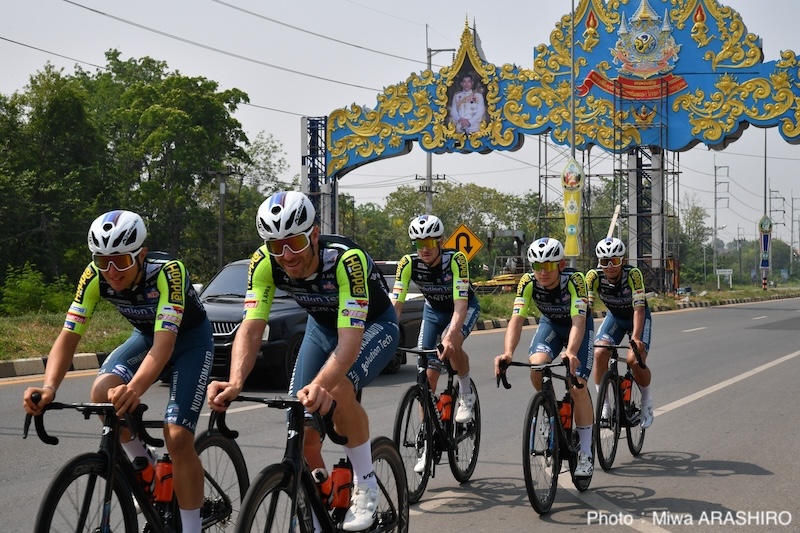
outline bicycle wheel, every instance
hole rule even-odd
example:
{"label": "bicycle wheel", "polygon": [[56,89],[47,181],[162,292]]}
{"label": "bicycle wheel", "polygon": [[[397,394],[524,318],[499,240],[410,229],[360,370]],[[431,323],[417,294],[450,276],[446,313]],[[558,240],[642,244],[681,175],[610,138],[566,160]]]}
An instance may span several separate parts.
{"label": "bicycle wheel", "polygon": [[404,464],[394,443],[386,437],[381,436],[373,439],[371,444],[373,468],[379,484],[381,495],[378,503],[377,520],[375,531],[386,532],[407,533],[409,520],[409,501]]}
{"label": "bicycle wheel", "polygon": [[[597,458],[602,468],[607,471],[611,469],[616,455],[621,429],[621,415],[619,407],[620,403],[618,395],[618,378],[611,372],[606,372],[602,379],[597,401],[596,409],[594,438]],[[604,410],[608,416],[603,417]]]}
{"label": "bicycle wheel", "polygon": [[[69,461],[60,469],[47,489],[38,512],[34,529],[35,533],[44,533],[68,531],[78,533],[100,531],[104,502],[104,494],[106,487],[107,461],[106,457],[97,453],[88,453],[77,456]],[[134,533],[138,531],[137,515],[131,496],[131,491],[121,471],[116,469],[110,505],[110,529],[115,532]]]}
{"label": "bicycle wheel", "polygon": [[[431,474],[434,455],[432,431],[427,430],[432,426],[427,419],[423,394],[428,394],[415,385],[408,389],[399,406],[395,420],[393,439],[403,463],[407,482],[408,499],[411,504],[418,502],[424,492]],[[423,471],[419,473],[414,470],[420,460],[424,461]]]}
{"label": "bicycle wheel", "polygon": [[[576,477],[575,472],[578,462],[578,453],[580,449],[580,438],[573,419],[573,428],[566,432],[570,443],[568,464],[573,483],[576,488],[580,492],[584,492],[589,488],[593,475]],[[592,442],[592,465],[594,465],[594,442]],[[565,451],[561,450],[563,456]]]}
{"label": "bicycle wheel", "polygon": [[244,458],[238,445],[217,431],[206,430],[196,437],[195,446],[204,468],[204,498],[201,509],[201,517],[204,531],[231,531],[238,517],[240,508],[249,483],[249,478]]}
{"label": "bicycle wheel", "polygon": [[[448,457],[451,470],[456,480],[463,483],[469,480],[474,472],[477,463],[480,444],[481,420],[479,396],[475,384],[471,379],[472,392],[476,395],[473,419],[465,424],[456,423],[452,416],[448,429],[454,444],[453,448],[448,449]],[[456,384],[456,398],[458,393],[458,388]]]}
{"label": "bicycle wheel", "polygon": [[642,406],[641,391],[637,383],[631,378],[632,382],[630,402],[625,402],[625,408],[629,424],[627,424],[627,436],[628,448],[633,456],[638,456],[641,452],[643,445],[646,430],[641,427],[641,412]]}
{"label": "bicycle wheel", "polygon": [[293,473],[287,464],[273,464],[261,471],[246,492],[234,531],[236,533],[284,533],[289,532],[312,533],[314,529],[305,488],[302,484],[298,488],[298,499],[294,514],[292,510],[291,491]]}
{"label": "bicycle wheel", "polygon": [[549,512],[555,497],[561,461],[555,423],[558,416],[553,405],[545,393],[539,392],[531,399],[525,416],[523,430],[523,471],[529,500],[536,513],[543,514]]}

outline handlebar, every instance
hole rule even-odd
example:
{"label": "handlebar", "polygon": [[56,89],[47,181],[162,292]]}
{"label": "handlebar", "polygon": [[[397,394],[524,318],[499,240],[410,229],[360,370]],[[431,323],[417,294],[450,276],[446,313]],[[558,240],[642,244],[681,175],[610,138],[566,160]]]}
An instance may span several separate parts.
{"label": "handlebar", "polygon": [[579,389],[585,386],[578,381],[576,376],[570,372],[568,359],[562,357],[559,361],[541,364],[535,364],[512,361],[507,363],[501,363],[501,370],[500,374],[496,376],[496,386],[499,388],[501,380],[505,389],[511,389],[511,384],[507,381],[506,371],[509,366],[527,367],[531,370],[538,371],[542,371],[547,368],[552,368],[562,366],[566,367],[566,374],[563,379],[572,383],[575,388]]}
{"label": "handlebar", "polygon": [[[23,439],[27,438],[31,421],[33,419],[37,435],[43,443],[56,446],[59,442],[59,438],[47,434],[44,424],[44,412],[52,410],[74,409],[82,413],[86,420],[93,414],[105,416],[105,425],[115,425],[118,421],[125,424],[133,436],[139,436],[145,443],[155,447],[164,447],[163,439],[153,438],[146,430],[150,423],[143,420],[143,414],[148,409],[147,405],[140,403],[134,411],[127,413],[120,419],[116,414],[116,409],[113,404],[88,402],[84,403],[70,403],[52,402],[44,407],[44,411],[41,415],[34,416],[26,414],[23,431]],[[31,397],[32,401],[36,404],[41,400],[41,395],[36,391]]]}
{"label": "handlebar", "polygon": [[397,350],[404,353],[418,355],[435,355],[440,353],[444,350],[444,346],[440,342],[435,349],[424,349],[415,347],[413,348],[398,347]]}
{"label": "handlebar", "polygon": [[637,348],[636,344],[632,341],[627,345],[598,345],[595,347],[600,347],[615,350],[630,348],[633,352],[636,358],[636,362],[641,369],[646,369],[647,367],[642,358],[641,354]]}

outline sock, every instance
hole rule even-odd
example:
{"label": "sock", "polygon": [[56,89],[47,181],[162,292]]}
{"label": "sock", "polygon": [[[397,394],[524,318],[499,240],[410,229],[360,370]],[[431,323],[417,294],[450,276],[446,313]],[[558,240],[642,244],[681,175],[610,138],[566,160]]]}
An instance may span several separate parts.
{"label": "sock", "polygon": [[592,447],[593,425],[587,426],[577,426],[577,430],[579,435],[580,445],[580,450],[589,457],[592,457],[591,445]]}
{"label": "sock", "polygon": [[600,389],[600,384],[596,383],[595,386],[596,393],[600,394],[599,393]]}
{"label": "sock", "polygon": [[352,448],[344,446],[344,451],[352,466],[353,470],[353,479],[355,487],[364,486],[370,488],[377,489],[377,481],[373,469],[371,451],[371,444],[368,440],[367,442]]}
{"label": "sock", "polygon": [[457,377],[459,384],[460,394],[462,395],[467,394],[471,394],[472,392],[470,375],[468,373],[463,376],[458,375]]}
{"label": "sock", "polygon": [[200,516],[200,508],[190,510],[186,510],[181,508],[180,513],[182,528],[183,533],[200,533],[202,524]]}
{"label": "sock", "polygon": [[127,442],[121,443],[121,447],[132,462],[136,457],[147,457],[151,464],[155,465],[155,458],[151,455],[144,442],[140,438],[135,438]]}
{"label": "sock", "polygon": [[650,393],[649,389],[650,387],[649,385],[645,387],[640,387],[642,401],[643,403],[650,399]]}

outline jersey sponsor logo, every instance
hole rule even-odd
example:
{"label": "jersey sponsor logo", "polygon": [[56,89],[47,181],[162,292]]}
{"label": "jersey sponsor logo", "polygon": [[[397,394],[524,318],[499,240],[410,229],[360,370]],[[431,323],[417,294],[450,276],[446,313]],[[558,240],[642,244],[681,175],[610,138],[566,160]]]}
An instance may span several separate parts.
{"label": "jersey sponsor logo", "polygon": [[350,327],[359,328],[363,329],[365,326],[365,322],[362,320],[351,318],[350,321]]}
{"label": "jersey sponsor logo", "polygon": [[410,260],[411,259],[409,255],[404,255],[399,262],[398,265],[396,273],[396,277],[400,278],[399,277],[399,276],[402,270],[405,266],[409,264]]}
{"label": "jersey sponsor logo", "polygon": [[156,289],[152,289],[145,294],[146,298],[151,299],[156,299],[159,297],[159,293]]}
{"label": "jersey sponsor logo", "polygon": [[587,290],[585,280],[583,276],[580,272],[575,272],[570,275],[571,282],[575,285],[577,294],[584,297],[587,295]]}
{"label": "jersey sponsor logo", "polygon": [[336,285],[333,282],[329,281],[324,281],[321,285],[322,290],[327,292],[336,291],[337,289]]}
{"label": "jersey sponsor logo", "polygon": [[75,330],[76,326],[75,322],[65,321],[63,328],[63,329],[74,330]]}
{"label": "jersey sponsor logo", "polygon": [[466,256],[461,252],[455,254],[454,258],[456,262],[457,266],[459,270],[458,275],[461,277],[466,277],[468,274],[468,264]]}
{"label": "jersey sponsor logo", "polygon": [[166,265],[163,270],[166,276],[169,289],[168,302],[175,304],[183,304],[183,287],[181,269],[178,263],[173,262]]}
{"label": "jersey sponsor logo", "polygon": [[69,321],[82,324],[86,322],[86,317],[82,316],[68,312],[67,317],[66,315],[66,320]]}
{"label": "jersey sponsor logo", "polygon": [[89,283],[97,274],[91,266],[87,266],[79,279],[74,300],[79,303],[83,303],[85,295],[85,291]]}
{"label": "jersey sponsor logo", "polygon": [[248,282],[247,288],[248,290],[252,289],[252,282],[253,274],[260,262],[267,256],[261,251],[261,247],[255,251],[251,257],[250,263],[248,269]]}
{"label": "jersey sponsor logo", "polygon": [[358,255],[350,255],[343,260],[349,276],[348,275],[350,286],[350,294],[357,297],[360,296],[364,297],[367,295],[366,286],[366,278],[362,263]]}
{"label": "jersey sponsor logo", "polygon": [[75,303],[71,304],[69,308],[69,312],[70,312],[82,315],[86,315],[87,311],[85,307],[77,305]]}
{"label": "jersey sponsor logo", "polygon": [[176,334],[178,333],[179,327],[177,324],[171,322],[164,321],[161,325],[163,329],[168,330]]}
{"label": "jersey sponsor logo", "polygon": [[180,322],[182,320],[179,316],[172,314],[161,313],[157,315],[156,320],[162,320],[166,322],[176,323],[176,324]]}
{"label": "jersey sponsor logo", "polygon": [[258,301],[252,300],[246,300],[244,304],[244,308],[247,309],[252,309],[257,307],[258,305]]}
{"label": "jersey sponsor logo", "polygon": [[350,317],[365,320],[367,316],[367,312],[360,310],[347,309],[343,309],[340,314],[344,317]]}

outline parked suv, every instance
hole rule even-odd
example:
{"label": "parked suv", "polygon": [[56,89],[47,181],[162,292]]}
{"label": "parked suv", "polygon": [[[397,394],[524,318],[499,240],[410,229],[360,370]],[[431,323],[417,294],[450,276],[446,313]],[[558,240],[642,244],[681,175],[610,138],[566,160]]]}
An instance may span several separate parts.
{"label": "parked suv", "polygon": [[[277,289],[273,301],[267,326],[263,335],[261,348],[250,376],[259,383],[266,383],[287,389],[305,331],[307,312],[295,302],[294,298],[287,292]],[[229,374],[231,351],[235,334],[242,321],[249,263],[249,258],[226,264],[201,291],[200,296],[213,328],[214,346],[213,376],[227,379]],[[416,346],[421,323],[423,298],[407,301],[400,324],[401,334],[400,345],[404,347]],[[385,369],[383,373],[395,373],[405,361],[405,354],[398,353]],[[394,282],[394,274],[387,281],[390,288]]]}

